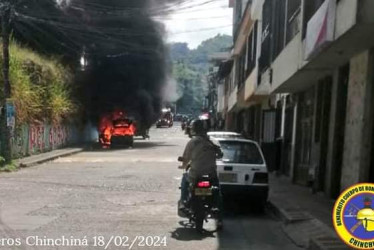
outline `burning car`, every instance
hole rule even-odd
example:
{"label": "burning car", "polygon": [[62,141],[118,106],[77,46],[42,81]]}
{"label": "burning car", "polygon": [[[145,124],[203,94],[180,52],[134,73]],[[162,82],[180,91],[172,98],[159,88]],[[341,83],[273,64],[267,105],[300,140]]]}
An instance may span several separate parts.
{"label": "burning car", "polygon": [[122,110],[116,110],[111,113],[106,114],[101,117],[99,125],[99,141],[103,148],[107,148],[111,147],[115,145],[133,146],[134,136],[136,132],[136,128],[132,120],[127,117],[126,113]]}
{"label": "burning car", "polygon": [[163,109],[162,112],[160,119],[156,122],[156,126],[157,128],[166,127],[172,127],[173,125],[173,115],[170,109]]}

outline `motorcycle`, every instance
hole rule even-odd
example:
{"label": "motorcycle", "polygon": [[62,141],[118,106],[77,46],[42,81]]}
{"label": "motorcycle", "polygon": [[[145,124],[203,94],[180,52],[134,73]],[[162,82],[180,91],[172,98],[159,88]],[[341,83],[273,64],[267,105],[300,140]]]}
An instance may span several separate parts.
{"label": "motorcycle", "polygon": [[[219,211],[216,206],[215,197],[219,191],[219,187],[213,184],[213,179],[208,174],[197,179],[195,183],[189,183],[189,193],[188,198],[183,209],[181,209],[181,201],[178,202],[178,215],[181,217],[188,218],[190,223],[195,225],[196,230],[199,232],[203,232],[203,227],[204,221],[208,223],[208,218],[212,218],[217,219]],[[178,161],[183,161],[183,157],[179,157]],[[181,166],[178,168],[182,169],[183,167]]]}

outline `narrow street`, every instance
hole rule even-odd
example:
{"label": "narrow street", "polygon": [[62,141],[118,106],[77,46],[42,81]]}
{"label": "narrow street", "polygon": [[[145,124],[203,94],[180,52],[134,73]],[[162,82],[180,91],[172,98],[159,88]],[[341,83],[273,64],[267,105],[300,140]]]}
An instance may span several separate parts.
{"label": "narrow street", "polygon": [[[0,238],[21,239],[21,246],[8,247],[0,245],[0,249],[127,249],[131,246],[116,247],[124,244],[128,236],[128,245],[139,236],[160,237],[159,247],[140,246],[140,238],[133,244],[132,249],[285,249],[297,249],[282,231],[280,222],[268,211],[263,214],[238,212],[235,206],[225,212],[224,229],[221,233],[214,232],[215,228],[213,221],[204,226],[210,232],[200,236],[192,229],[185,226],[186,220],[178,217],[176,205],[179,197],[179,186],[181,174],[176,160],[188,140],[177,123],[172,129],[151,129],[149,141],[137,140],[133,149],[104,150],[95,149],[30,168],[22,169],[18,172],[0,175],[0,199],[1,205]],[[36,247],[26,246],[25,241],[29,236],[31,244],[37,235],[41,238],[55,239],[63,237],[78,239],[87,239],[88,243],[87,247],[70,246],[50,247],[52,246]],[[107,244],[112,237],[112,242],[106,246],[96,246],[102,238]]]}

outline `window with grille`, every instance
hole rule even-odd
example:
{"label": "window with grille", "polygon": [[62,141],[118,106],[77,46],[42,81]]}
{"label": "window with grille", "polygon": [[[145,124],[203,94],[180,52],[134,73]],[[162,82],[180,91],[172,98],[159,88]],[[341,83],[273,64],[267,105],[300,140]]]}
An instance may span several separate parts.
{"label": "window with grille", "polygon": [[242,4],[242,0],[236,0],[235,4],[235,8],[234,25],[234,37],[236,40],[239,30],[239,28],[242,16],[242,11],[243,7]]}
{"label": "window with grille", "polygon": [[239,55],[237,63],[237,79],[238,89],[239,89],[244,85],[245,79],[245,50],[243,49],[242,53]]}
{"label": "window with grille", "polygon": [[246,64],[247,66],[246,73],[247,78],[256,65],[257,49],[257,27],[258,23],[256,22],[253,27],[252,31],[249,36],[247,42],[247,60]]}
{"label": "window with grille", "polygon": [[301,14],[301,0],[288,0],[287,5],[287,9],[286,30],[286,44],[291,41],[300,30]]}
{"label": "window with grille", "polygon": [[261,55],[259,59],[259,68],[260,74],[264,73],[270,65],[270,61],[271,39],[271,35],[272,13],[272,1],[270,0],[266,0],[263,6],[263,14],[262,18],[263,20],[262,26],[261,45]]}
{"label": "window with grille", "polygon": [[283,49],[285,45],[285,25],[286,5],[287,1],[283,0],[275,0],[274,3],[273,25],[273,29],[272,33],[273,41],[272,40],[273,46],[272,61],[278,56]]}

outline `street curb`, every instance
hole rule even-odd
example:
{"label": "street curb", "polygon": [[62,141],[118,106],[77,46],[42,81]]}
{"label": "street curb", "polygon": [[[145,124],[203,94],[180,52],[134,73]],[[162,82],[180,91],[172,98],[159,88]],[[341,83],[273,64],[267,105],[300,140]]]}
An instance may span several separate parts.
{"label": "street curb", "polygon": [[268,202],[268,208],[278,217],[286,224],[295,223],[300,221],[311,220],[315,218],[309,213],[307,212],[299,212],[300,208],[294,208],[284,209],[279,206],[275,203],[270,200]]}
{"label": "street curb", "polygon": [[269,199],[267,203],[267,207],[270,209],[273,214],[284,222],[284,218],[281,212],[281,209],[278,207]]}
{"label": "street curb", "polygon": [[330,227],[329,227],[324,223],[307,212],[302,211],[298,213],[299,208],[290,208],[286,209],[277,204],[270,199],[268,202],[268,207],[273,213],[276,216],[283,222],[282,229],[285,233],[295,245],[311,250],[316,250],[349,249],[337,236]]}
{"label": "street curb", "polygon": [[85,149],[81,148],[76,148],[78,149],[73,149],[63,152],[46,156],[40,156],[40,159],[30,160],[29,161],[21,159],[16,161],[16,163],[17,167],[22,168],[32,167],[38,165],[51,161],[52,161],[59,158],[68,156],[82,152]]}

